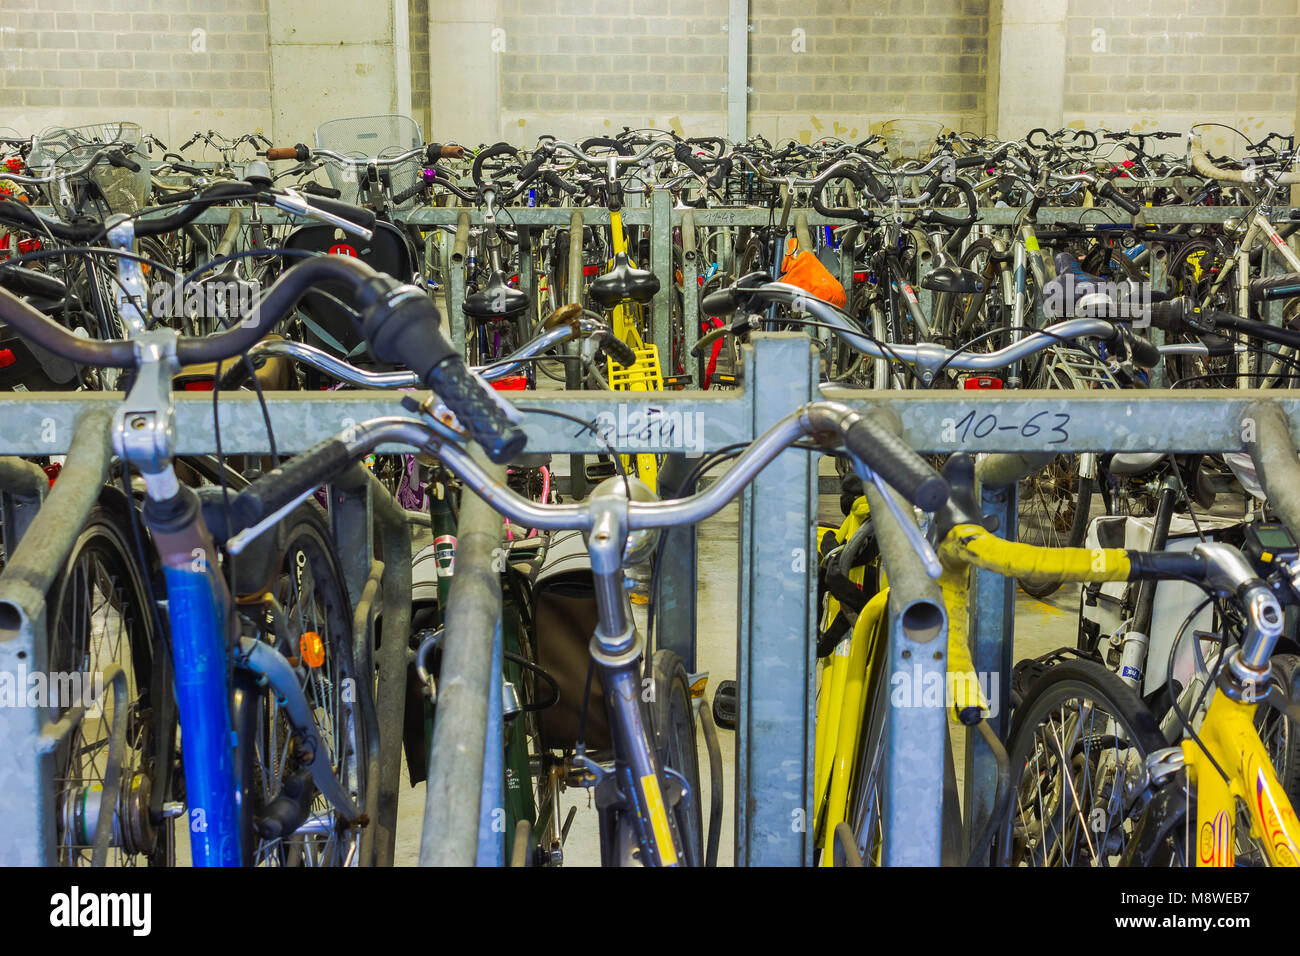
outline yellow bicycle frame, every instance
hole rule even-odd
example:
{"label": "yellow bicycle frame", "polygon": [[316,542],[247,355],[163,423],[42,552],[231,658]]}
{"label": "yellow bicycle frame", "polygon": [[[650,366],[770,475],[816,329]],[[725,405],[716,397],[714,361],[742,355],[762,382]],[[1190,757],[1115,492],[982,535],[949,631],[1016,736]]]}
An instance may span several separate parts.
{"label": "yellow bicycle frame", "polygon": [[[1277,866],[1300,866],[1300,822],[1273,769],[1272,762],[1253,722],[1257,705],[1236,701],[1222,693],[1215,693],[1198,734],[1208,754],[1192,739],[1181,743],[1190,786],[1196,792],[1196,834],[1189,834],[1188,850],[1197,866],[1233,866],[1237,818],[1237,800],[1246,805],[1252,833],[1262,844],[1270,864]],[[946,572],[949,564],[966,563],[1010,577],[1039,581],[1082,582],[1129,580],[1132,568],[1127,552],[1120,549],[1044,548],[1001,540],[978,525],[957,525],[949,533],[938,550]],[[949,604],[950,621],[961,620],[961,615]],[[1215,764],[1229,775],[1226,781]]]}
{"label": "yellow bicycle frame", "polygon": [[[624,303],[618,303],[611,312],[611,330],[615,336],[630,346],[638,355],[646,347],[639,329],[641,305],[634,305],[630,308]],[[653,454],[640,454],[633,456],[621,455],[625,469],[630,469],[634,462],[636,474],[651,490],[657,491],[657,457]],[[611,248],[614,256],[628,251],[628,245],[621,218],[621,210],[610,210]],[[610,258],[606,268],[613,268],[614,259]]]}
{"label": "yellow bicycle frame", "polygon": [[[1275,774],[1270,758],[1253,721],[1257,705],[1233,700],[1223,693],[1215,694],[1198,734],[1209,755],[1192,740],[1185,740],[1182,745],[1190,786],[1196,788],[1196,831],[1188,836],[1188,854],[1194,853],[1195,866],[1211,867],[1233,866],[1234,861],[1238,800],[1247,807],[1252,834],[1262,845],[1270,865],[1292,867],[1300,865],[1300,825],[1290,801]],[[1226,781],[1211,761],[1211,756],[1230,778]]]}

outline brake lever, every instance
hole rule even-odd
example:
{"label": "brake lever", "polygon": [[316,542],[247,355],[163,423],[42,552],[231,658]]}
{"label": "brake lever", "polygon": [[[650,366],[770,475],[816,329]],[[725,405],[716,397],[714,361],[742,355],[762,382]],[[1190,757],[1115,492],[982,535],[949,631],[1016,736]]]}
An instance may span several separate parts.
{"label": "brake lever", "polygon": [[880,476],[860,459],[850,454],[856,470],[863,480],[869,480],[881,494],[894,517],[914,550],[920,558],[929,577],[936,579],[942,575],[942,566],[933,547],[922,533],[913,516],[905,514],[896,499],[893,492]]}

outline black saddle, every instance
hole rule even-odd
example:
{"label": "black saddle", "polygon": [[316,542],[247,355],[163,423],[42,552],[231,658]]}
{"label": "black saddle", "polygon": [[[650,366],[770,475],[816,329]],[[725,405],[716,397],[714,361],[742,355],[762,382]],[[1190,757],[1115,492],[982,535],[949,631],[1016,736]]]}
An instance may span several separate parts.
{"label": "black saddle", "polygon": [[985,285],[982,277],[973,271],[958,267],[948,266],[940,266],[924,275],[920,282],[921,287],[933,292],[944,293],[972,294],[984,291]]}
{"label": "black saddle", "polygon": [[469,317],[480,320],[501,320],[517,318],[528,311],[528,296],[523,292],[508,285],[502,272],[498,270],[493,272],[484,288],[466,297],[463,306],[464,313]]}
{"label": "black saddle", "polygon": [[603,309],[609,309],[628,299],[641,304],[648,304],[660,290],[660,281],[652,272],[632,267],[626,252],[615,255],[613,267],[605,274],[592,281],[589,286],[590,297]]}

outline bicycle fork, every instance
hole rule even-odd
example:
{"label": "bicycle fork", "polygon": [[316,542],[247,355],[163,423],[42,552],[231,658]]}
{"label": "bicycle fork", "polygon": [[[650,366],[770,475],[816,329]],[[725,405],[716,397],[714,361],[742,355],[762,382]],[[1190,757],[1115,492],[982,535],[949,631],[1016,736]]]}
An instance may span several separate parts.
{"label": "bicycle fork", "polygon": [[[620,845],[620,814],[627,814],[643,863],[649,866],[675,866],[687,864],[672,810],[680,800],[696,799],[686,788],[683,778],[661,766],[644,703],[641,665],[643,642],[635,626],[624,587],[624,562],[630,550],[652,548],[654,537],[637,531],[638,540],[628,546],[627,504],[622,477],[609,478],[591,494],[593,519],[588,541],[600,622],[591,643],[591,653],[604,690],[615,754],[615,766],[612,773],[584,756],[578,759],[595,778],[596,803],[599,812],[602,865],[617,865],[628,847]],[[636,494],[654,497],[641,482],[628,478],[629,488]]]}

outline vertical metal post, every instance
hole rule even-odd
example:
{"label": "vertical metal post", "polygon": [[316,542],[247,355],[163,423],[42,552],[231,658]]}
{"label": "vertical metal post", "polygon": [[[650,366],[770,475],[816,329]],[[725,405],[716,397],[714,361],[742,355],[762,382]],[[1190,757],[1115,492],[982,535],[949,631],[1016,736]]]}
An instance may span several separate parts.
{"label": "vertical metal post", "polygon": [[503,641],[501,621],[498,617],[492,643],[492,668],[489,687],[488,723],[486,733],[487,744],[483,757],[483,783],[481,792],[478,837],[477,865],[481,867],[501,867],[505,866],[504,799],[504,748],[500,743],[503,739],[502,657]]}
{"label": "vertical metal post", "polygon": [[[584,223],[582,210],[576,208],[570,215],[568,258],[568,279],[567,302],[581,304],[583,289],[583,245]],[[585,470],[585,457],[581,455],[569,455],[570,476],[568,494],[577,500],[585,497],[587,486]],[[584,376],[580,364],[572,359],[565,362],[566,389],[577,390],[582,388]],[[575,340],[565,344],[565,354],[574,357],[580,356],[580,343]]]}
{"label": "vertical metal post", "polygon": [[[971,637],[973,662],[978,675],[989,675],[989,696],[993,712],[987,719],[990,729],[1001,739],[1005,739],[1009,727],[1010,685],[1013,652],[1015,581],[997,573],[977,569],[971,571],[968,633]],[[997,767],[992,753],[979,735],[970,732],[964,758],[965,817],[969,821],[984,821],[992,811],[996,793]],[[982,487],[980,493],[982,515],[997,520],[997,536],[1016,541],[1018,488],[1013,481],[1010,485]],[[967,826],[967,837],[973,828]]]}
{"label": "vertical metal post", "polygon": [[[112,455],[109,440],[111,411],[93,409],[78,420],[61,480],[56,483],[18,547],[7,554],[8,560],[0,576],[0,674],[8,675],[19,689],[27,687],[26,675],[48,672],[48,657],[46,593],[63,566],[77,535],[100,495]],[[52,865],[57,862],[53,752],[56,741],[48,733],[57,714],[44,707],[8,706],[0,708],[0,866]]]}
{"label": "vertical metal post", "polygon": [[[664,529],[663,561],[658,568],[659,587],[656,599],[656,646],[674,651],[681,658],[688,673],[695,673],[696,665],[697,580],[697,530],[695,525]],[[694,483],[688,488],[683,483],[693,462],[680,454],[667,455],[658,477],[661,498],[685,497],[695,491]]]}
{"label": "vertical metal post", "polygon": [[749,0],[728,0],[728,62],[727,101],[727,139],[733,143],[743,142],[748,136],[747,130],[748,22]]}
{"label": "vertical metal post", "polygon": [[[880,547],[881,560],[890,583],[888,669],[881,678],[888,680],[889,704],[887,708],[883,798],[884,843],[883,852],[885,865],[938,866],[942,862],[945,776],[948,746],[946,704],[947,644],[947,614],[938,583],[928,576],[919,558],[881,493],[870,483],[865,488]],[[912,509],[900,496],[894,497],[908,517]],[[937,701],[930,699],[935,687],[941,688]]]}
{"label": "vertical metal post", "polygon": [[[488,728],[495,654],[491,634],[498,633],[502,609],[500,575],[494,568],[494,553],[504,537],[503,518],[478,496],[468,492],[464,499],[458,529],[456,571],[450,593],[439,685],[439,699],[429,762],[420,855],[421,866],[473,866],[477,860],[481,794],[484,781],[484,758],[487,747],[500,748],[502,738],[489,739]],[[475,456],[497,482],[505,482],[505,467],[492,465],[476,450]]]}
{"label": "vertical metal post", "polygon": [[447,270],[447,305],[452,343],[458,354],[466,355],[466,326],[463,306],[466,290],[466,268],[470,227],[468,211],[461,211],[458,217],[456,234],[450,257],[450,264]]}
{"label": "vertical metal post", "polygon": [[672,305],[674,298],[675,279],[672,253],[673,247],[671,194],[665,190],[656,190],[651,195],[651,252],[652,268],[661,286],[652,303],[650,339],[658,350],[661,369],[670,373],[673,368],[671,349]]}
{"label": "vertical metal post", "polygon": [[[689,211],[683,214],[681,221],[683,257],[683,298],[684,353],[687,357],[698,340],[700,328],[699,317],[699,261],[696,240],[694,213]],[[703,383],[699,382],[696,387],[702,387]]]}
{"label": "vertical metal post", "polygon": [[[814,568],[817,495],[816,456],[790,449],[766,467],[741,497],[739,571],[738,719],[736,753],[736,865],[796,866],[812,864],[812,804],[815,641],[811,640],[815,611],[809,577]],[[752,435],[756,435],[814,395],[819,371],[818,352],[806,336],[794,332],[755,335],[752,350],[745,360],[752,406]]]}

